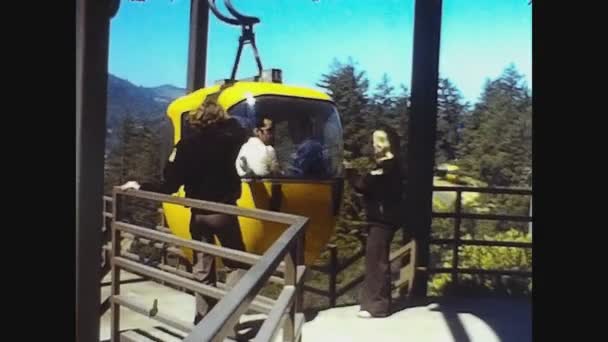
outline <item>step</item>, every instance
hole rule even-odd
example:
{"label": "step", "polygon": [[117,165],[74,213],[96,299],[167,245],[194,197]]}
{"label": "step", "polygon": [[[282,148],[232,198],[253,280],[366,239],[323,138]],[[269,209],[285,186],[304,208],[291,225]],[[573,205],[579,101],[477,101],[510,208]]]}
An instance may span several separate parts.
{"label": "step", "polygon": [[151,335],[160,339],[167,342],[174,342],[181,341],[187,336],[183,332],[179,332],[175,330],[159,326],[152,329],[146,331]]}
{"label": "step", "polygon": [[144,329],[146,330],[137,329],[126,331],[121,334],[120,342],[175,342],[182,341],[185,337],[184,335],[176,332],[172,330],[161,327],[153,327],[155,328]]}
{"label": "step", "polygon": [[153,339],[151,339],[145,336],[140,334],[134,330],[130,330],[124,332],[120,334],[120,342],[158,342]]}

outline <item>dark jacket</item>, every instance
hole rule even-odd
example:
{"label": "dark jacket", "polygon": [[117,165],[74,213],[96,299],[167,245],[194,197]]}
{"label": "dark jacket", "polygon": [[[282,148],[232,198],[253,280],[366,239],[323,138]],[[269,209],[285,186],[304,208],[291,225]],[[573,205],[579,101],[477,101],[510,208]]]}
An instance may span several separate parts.
{"label": "dark jacket", "polygon": [[320,142],[313,139],[307,139],[299,145],[292,157],[288,170],[291,175],[299,177],[326,177],[328,174],[326,166],[327,162],[323,154],[323,147]]}
{"label": "dark jacket", "polygon": [[368,220],[387,224],[395,228],[403,223],[404,216],[402,174],[397,160],[393,159],[389,159],[376,164],[376,170],[382,170],[382,173],[374,175],[370,172],[362,176],[349,177],[355,191],[363,195],[365,202]]}
{"label": "dark jacket", "polygon": [[177,192],[180,186],[184,185],[186,197],[203,200],[232,204],[241,196],[241,182],[235,168],[235,161],[240,148],[248,136],[246,132],[234,118],[219,122],[204,128],[195,134],[179,141],[164,169],[164,181],[160,184],[142,184],[142,190],[171,194]]}

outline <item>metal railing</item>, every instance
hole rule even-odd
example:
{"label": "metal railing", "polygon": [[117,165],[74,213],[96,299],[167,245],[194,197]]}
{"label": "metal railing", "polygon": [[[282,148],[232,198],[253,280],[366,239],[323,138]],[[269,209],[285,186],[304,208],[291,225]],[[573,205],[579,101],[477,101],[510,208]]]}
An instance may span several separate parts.
{"label": "metal railing", "polygon": [[[328,288],[319,288],[304,284],[303,291],[327,298],[329,303],[329,307],[335,307],[338,299],[354,288],[363,281],[364,273],[344,285],[338,286],[337,276],[342,272],[364,257],[365,253],[366,235],[356,235],[362,247],[358,252],[344,260],[340,261],[338,257],[339,250],[335,244],[327,244],[327,250],[330,254],[327,264],[310,266],[309,270],[318,272],[328,277]],[[188,273],[180,270],[181,265],[190,270],[191,266],[182,250],[174,245],[137,237],[127,233],[122,236],[145,245],[152,245],[160,251],[160,263],[157,267],[172,273],[192,278]],[[105,224],[101,231],[108,232],[108,242],[110,235],[106,225],[110,227],[113,214],[106,208],[111,208],[112,196],[104,196],[104,214]],[[391,264],[409,253],[414,257],[412,250],[413,244],[406,244],[406,249],[401,248],[390,255]],[[162,232],[171,233],[170,229],[166,227],[164,212],[162,208],[158,208],[159,222],[154,228]],[[411,285],[406,277],[400,277],[391,282],[393,291],[399,291],[406,285]],[[121,284],[126,284],[150,280],[147,277],[133,279],[121,280]],[[110,308],[110,296],[102,304],[101,316]],[[177,258],[177,266],[169,266],[167,260],[169,255]],[[138,260],[138,255],[128,252],[123,252],[129,259]],[[270,281],[276,284],[283,284],[282,280],[272,275]],[[370,223],[354,221],[348,223],[362,226]],[[110,253],[110,246],[104,246],[105,253]],[[102,282],[101,286],[108,286],[112,284]],[[223,288],[224,284],[218,283],[219,288]],[[187,290],[177,286],[180,291]],[[106,273],[110,271],[109,266]]]}
{"label": "metal railing", "polygon": [[461,225],[462,219],[519,222],[533,222],[531,211],[528,216],[504,215],[490,214],[468,213],[463,212],[462,194],[465,192],[504,195],[532,196],[532,189],[499,188],[458,187],[445,186],[433,186],[434,192],[456,192],[455,207],[454,212],[433,212],[432,218],[445,218],[454,219],[454,237],[450,239],[443,238],[430,240],[431,245],[452,245],[452,266],[448,268],[441,268],[425,267],[425,265],[421,265],[421,269],[426,271],[430,274],[446,273],[450,273],[454,284],[458,284],[458,274],[464,274],[521,276],[529,278],[533,275],[531,271],[513,270],[494,270],[470,268],[459,268],[460,258],[459,254],[460,246],[514,247],[528,249],[532,248],[532,243],[524,242],[481,240],[463,240],[462,237]]}
{"label": "metal railing", "polygon": [[[329,252],[329,258],[327,263],[323,265],[315,265],[310,267],[310,270],[319,272],[328,276],[328,284],[327,289],[322,289],[315,287],[304,285],[304,291],[312,293],[327,298],[329,302],[329,307],[335,307],[338,299],[353,289],[358,285],[364,281],[365,273],[360,274],[353,279],[350,279],[346,284],[338,285],[337,278],[339,274],[365,257],[366,243],[366,235],[356,235],[361,245],[360,251],[339,262],[337,245],[330,244],[326,247]],[[392,269],[392,265],[404,258],[409,256],[409,261],[405,267],[403,262],[400,263],[401,267],[398,276],[392,280],[390,286],[394,297],[401,295],[405,287],[409,290],[413,284],[415,257],[416,257],[415,246],[415,240],[403,241],[401,247],[389,254],[389,263]],[[369,222],[358,222],[359,225],[369,225]]]}
{"label": "metal railing", "polygon": [[[111,235],[111,230],[113,214],[112,211],[113,196],[103,196],[103,209],[102,213],[103,219],[102,230],[102,250],[101,281],[101,287],[109,286],[113,285],[111,281],[102,281],[111,270]],[[160,267],[176,273],[171,267],[167,265],[167,257],[173,255],[177,257],[178,263],[177,270],[185,258],[182,250],[172,246],[145,239],[137,239],[140,244],[147,245],[151,245],[159,249],[161,253],[161,263]],[[110,309],[111,301],[111,294],[102,301],[100,308],[100,316],[102,316]],[[160,224],[154,228],[160,231],[169,232],[171,231],[164,226],[164,215],[162,209],[158,209],[160,219],[159,220]],[[119,281],[121,285],[126,284],[149,281],[149,277],[138,277],[136,278],[123,280]],[[139,260],[139,256],[129,252],[123,252],[127,257],[134,260]],[[123,234],[123,237],[133,240],[137,238],[129,234]]]}
{"label": "metal railing", "polygon": [[[451,273],[453,281],[457,283],[459,274],[506,275],[526,277],[531,277],[531,271],[513,270],[497,270],[466,268],[459,268],[460,258],[458,254],[459,246],[476,246],[532,248],[532,244],[525,242],[474,240],[462,239],[461,223],[463,219],[503,221],[524,222],[532,222],[532,216],[501,215],[491,214],[469,213],[463,212],[463,192],[531,196],[533,192],[529,189],[491,188],[436,186],[433,192],[455,192],[454,212],[433,212],[433,219],[454,219],[454,238],[437,238],[429,240],[431,245],[452,245],[452,267],[428,267],[428,265],[416,265],[416,246],[415,241],[409,241],[397,250],[392,252],[389,258],[391,263],[409,256],[409,263],[400,269],[399,278],[392,280],[391,285],[394,295],[401,292],[406,287],[411,290],[415,270],[427,272],[430,274]],[[328,275],[328,289],[323,289],[301,284],[300,293],[304,291],[327,297],[329,301],[329,307],[334,307],[338,298],[345,294],[363,281],[364,274],[359,275],[346,284],[339,286],[337,279],[338,275],[364,257],[365,251],[365,236],[359,236],[362,248],[358,252],[344,260],[340,261],[338,257],[338,247],[332,244],[328,244],[329,255],[328,262],[324,265],[313,265],[310,269]],[[153,244],[163,250],[163,259],[167,252],[183,256],[181,249],[172,246],[166,241],[161,245],[160,240],[140,238],[140,242]],[[190,273],[182,271],[177,267],[172,267],[163,263],[159,266],[164,271],[190,279],[194,278]],[[252,308],[271,310],[267,306],[276,303],[272,300],[258,295],[258,300],[253,302]],[[160,233],[171,233],[164,225],[163,209],[159,209],[160,219],[160,224],[155,227]],[[153,199],[164,202],[174,202],[175,197],[166,198],[161,195],[154,194]],[[280,284],[287,284],[284,279],[276,276],[270,275],[267,280]],[[291,297],[289,288],[283,295],[281,302]],[[127,258],[137,261],[137,256],[129,253],[125,253]],[[270,215],[286,215],[273,212],[264,212]],[[177,246],[186,241],[171,241]],[[113,215],[109,213],[104,216],[108,219],[112,219]],[[187,287],[178,285],[182,290],[192,290]],[[218,287],[225,290],[225,286],[219,282]],[[110,203],[112,198],[103,198]],[[359,222],[359,225],[370,224],[365,222]],[[280,271],[284,270],[284,266],[279,266]],[[136,195],[130,191],[127,195]],[[237,210],[246,210],[234,207]],[[248,215],[238,213],[243,216]]]}
{"label": "metal railing", "polygon": [[[401,294],[406,284],[408,290],[411,290],[415,270],[425,271],[431,274],[450,273],[455,282],[458,283],[458,274],[515,275],[525,277],[532,277],[532,271],[510,270],[496,270],[465,268],[459,268],[459,257],[458,252],[460,246],[476,246],[532,248],[532,243],[522,242],[479,240],[461,240],[461,225],[462,219],[524,222],[532,222],[532,214],[525,216],[486,214],[462,213],[462,192],[507,195],[532,196],[532,189],[497,188],[463,187],[459,186],[434,186],[433,192],[456,192],[455,207],[454,212],[433,212],[433,218],[451,218],[455,220],[454,227],[454,237],[450,239],[430,239],[430,245],[452,245],[452,268],[434,268],[427,265],[416,265],[416,241],[403,241],[403,246],[390,254],[389,260],[391,264],[402,258],[409,256],[409,263],[401,268],[399,277],[391,282],[394,297],[397,293]],[[337,284],[337,278],[340,273],[365,256],[365,237],[361,236],[360,241],[362,247],[360,251],[340,263],[338,259],[338,251],[336,245],[328,244],[329,258],[327,264],[320,266],[312,266],[310,269],[328,275],[328,289],[320,289],[305,285],[304,290],[328,298],[330,307],[334,307],[338,298],[342,296],[364,280],[364,273],[358,276],[339,288]],[[367,225],[367,222],[355,222],[359,225]]]}
{"label": "metal railing", "polygon": [[[116,187],[113,191],[112,210],[112,237],[111,258],[112,262],[111,341],[119,342],[120,305],[150,317],[184,332],[189,333],[183,341],[222,341],[231,334],[240,317],[248,310],[269,314],[253,341],[271,341],[282,326],[284,341],[300,341],[304,317],[301,306],[303,277],[306,269],[304,265],[304,233],[308,218],[300,216],[254,209],[247,209],[229,205],[177,197],[142,191],[123,191]],[[134,225],[121,221],[120,208],[120,200],[126,196],[173,204],[290,225],[262,256],[178,237],[168,233]],[[121,238],[124,233],[187,248],[240,262],[252,266],[232,289],[224,289],[207,285],[194,281],[189,273],[165,270],[138,263],[138,258],[121,252],[120,244]],[[208,314],[195,326],[166,315],[154,307],[150,309],[126,296],[120,295],[120,270],[124,270],[179,287],[220,300]],[[277,300],[258,295],[261,289],[269,281],[281,282],[284,286]],[[272,275],[276,273],[283,274],[282,279]]]}

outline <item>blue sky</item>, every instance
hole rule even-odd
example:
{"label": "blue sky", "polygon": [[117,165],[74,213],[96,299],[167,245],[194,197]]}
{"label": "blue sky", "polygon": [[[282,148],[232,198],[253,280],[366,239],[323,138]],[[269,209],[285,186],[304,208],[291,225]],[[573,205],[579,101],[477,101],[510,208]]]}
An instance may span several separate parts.
{"label": "blue sky", "polygon": [[[373,89],[385,72],[393,84],[410,86],[413,37],[414,0],[318,0],[232,0],[235,7],[245,13],[260,17],[262,22],[255,26],[256,38],[264,68],[279,68],[283,70],[284,83],[313,87],[335,59],[345,62],[350,56],[366,72]],[[440,64],[440,75],[451,79],[462,92],[466,100],[475,102],[486,79],[496,77],[512,62],[525,77],[531,88],[532,40],[532,12],[527,0],[444,0]],[[148,0],[144,2],[121,1],[121,8],[111,23],[109,72],[141,86],[157,86],[165,83],[185,88],[187,56],[189,13],[189,0]],[[229,77],[237,48],[240,28],[222,23],[210,13],[207,83]],[[237,77],[248,77],[257,73],[250,46],[245,46]],[[222,1],[218,0],[219,8],[226,14]]]}

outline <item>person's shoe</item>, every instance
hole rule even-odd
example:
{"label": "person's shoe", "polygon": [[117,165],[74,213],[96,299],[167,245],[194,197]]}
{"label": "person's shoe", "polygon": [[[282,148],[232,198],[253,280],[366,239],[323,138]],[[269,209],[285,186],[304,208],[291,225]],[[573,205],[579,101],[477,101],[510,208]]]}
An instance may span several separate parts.
{"label": "person's shoe", "polygon": [[358,317],[361,318],[371,318],[373,317],[370,312],[364,310],[360,310],[357,314]]}

